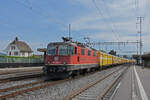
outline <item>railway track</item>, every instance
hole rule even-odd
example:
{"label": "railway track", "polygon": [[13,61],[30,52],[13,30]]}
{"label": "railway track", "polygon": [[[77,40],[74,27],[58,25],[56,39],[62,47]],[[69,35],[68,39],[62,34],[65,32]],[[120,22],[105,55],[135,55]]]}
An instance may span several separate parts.
{"label": "railway track", "polygon": [[17,73],[18,73],[31,72],[42,71],[40,70],[27,70],[23,71],[17,71],[19,72],[15,71],[10,71],[6,72],[8,71],[4,72],[1,72],[0,75],[4,75]]}
{"label": "railway track", "polygon": [[[0,96],[0,100],[1,100],[12,97],[23,94],[24,93],[31,92],[29,91],[34,91],[40,89],[45,88],[49,86],[52,86],[63,83],[64,82],[72,80],[72,78],[69,78],[67,79],[55,81],[45,82],[44,80],[33,82],[20,85],[18,85],[6,88],[0,89],[0,94],[3,94],[1,95]],[[77,78],[75,79],[80,78],[85,76],[83,75],[84,76],[80,75],[75,77]],[[90,73],[86,75],[89,75],[95,73],[93,72]]]}
{"label": "railway track", "polygon": [[36,71],[30,72],[32,71],[28,72],[25,72],[13,73],[5,75],[4,73],[4,75],[0,75],[0,83],[5,83],[13,81],[17,81],[26,79],[31,78],[39,77],[43,76],[43,75],[42,71]]}
{"label": "railway track", "polygon": [[29,83],[26,84],[13,86],[8,88],[0,89],[0,95],[1,93],[0,97],[0,100],[12,97],[23,94],[24,93],[25,93],[36,90],[50,86],[51,86],[62,83],[71,79],[64,79],[66,80],[62,80],[50,82],[44,82],[43,80],[35,82]]}
{"label": "railway track", "polygon": [[31,67],[27,68],[29,67],[19,68],[0,68],[0,75],[4,75],[16,73],[30,72],[38,71],[42,71],[42,66],[40,67]]}
{"label": "railway track", "polygon": [[[44,88],[51,86],[52,86],[63,83],[64,82],[73,80],[71,79],[73,78],[68,78],[68,79],[56,81],[44,82],[43,80],[29,83],[24,84],[20,85],[13,86],[6,88],[0,89],[0,95],[1,93],[0,98],[0,100],[3,99],[10,98],[15,96],[20,95],[24,93],[26,93],[32,91],[33,91]],[[83,75],[79,75],[81,76],[77,76],[76,79],[83,77],[86,77]],[[88,74],[87,75],[93,74],[93,72]]]}
{"label": "railway track", "polygon": [[110,73],[102,78],[99,79],[89,84],[84,87],[79,89],[80,90],[75,91],[69,95],[64,98],[64,100],[104,100],[104,99],[108,100],[108,98],[110,98],[112,93],[114,92],[110,91],[112,88],[116,88],[115,87],[119,81],[120,79],[127,69],[127,68],[122,69],[122,68],[118,69],[117,70]]}
{"label": "railway track", "polygon": [[[27,83],[20,85],[13,86],[1,89],[0,90],[0,100],[3,99],[1,100],[8,98],[15,97],[15,96],[23,94],[29,92],[37,90],[51,86],[55,86],[55,85],[63,83],[67,81],[71,81],[72,79],[73,78],[68,78],[68,79],[56,81],[44,82],[43,80],[31,82],[29,83]],[[83,77],[85,77],[83,74],[83,76],[81,75],[79,76],[77,76],[76,79]],[[112,72],[109,76],[112,74],[113,74]],[[120,69],[119,67],[118,71]]]}

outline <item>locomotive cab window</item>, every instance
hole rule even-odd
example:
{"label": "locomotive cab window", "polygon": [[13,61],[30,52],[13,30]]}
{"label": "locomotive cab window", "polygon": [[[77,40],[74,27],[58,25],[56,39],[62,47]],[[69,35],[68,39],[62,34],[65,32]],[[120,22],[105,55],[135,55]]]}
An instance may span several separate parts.
{"label": "locomotive cab window", "polygon": [[88,50],[88,56],[91,56],[91,52],[92,51]]}
{"label": "locomotive cab window", "polygon": [[51,45],[47,47],[47,54],[50,55],[56,55],[56,46],[55,45]]}
{"label": "locomotive cab window", "polygon": [[85,50],[83,49],[81,49],[81,54],[84,55],[85,55]]}

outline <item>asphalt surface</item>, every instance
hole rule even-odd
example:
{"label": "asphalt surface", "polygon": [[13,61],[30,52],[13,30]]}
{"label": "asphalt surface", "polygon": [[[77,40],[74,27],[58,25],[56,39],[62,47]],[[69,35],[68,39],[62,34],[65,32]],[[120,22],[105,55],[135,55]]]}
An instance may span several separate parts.
{"label": "asphalt surface", "polygon": [[129,69],[124,76],[120,83],[120,86],[113,98],[113,100],[131,100],[131,95],[132,97],[131,90],[131,68],[129,68]]}
{"label": "asphalt surface", "polygon": [[[113,98],[113,100],[150,100],[150,70],[149,68],[145,68],[143,69],[139,66],[135,66],[135,69],[134,66],[131,66],[122,79],[120,83],[120,87],[119,88],[115,94]],[[137,72],[137,76],[136,74]]]}
{"label": "asphalt surface", "polygon": [[146,94],[148,98],[148,100],[150,100],[150,69],[148,68],[144,68],[143,70],[140,66],[136,66],[136,70],[139,76],[140,80],[142,84]]}

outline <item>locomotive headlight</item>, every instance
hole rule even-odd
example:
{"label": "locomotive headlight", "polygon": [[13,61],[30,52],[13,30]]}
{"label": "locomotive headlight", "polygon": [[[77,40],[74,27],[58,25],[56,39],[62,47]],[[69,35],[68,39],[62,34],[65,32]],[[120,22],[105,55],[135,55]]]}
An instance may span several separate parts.
{"label": "locomotive headlight", "polygon": [[50,64],[50,61],[48,61],[48,64]]}
{"label": "locomotive headlight", "polygon": [[67,62],[64,62],[64,66],[66,63]]}
{"label": "locomotive headlight", "polygon": [[55,58],[54,56],[54,61],[58,61],[59,59],[60,58],[56,56]]}

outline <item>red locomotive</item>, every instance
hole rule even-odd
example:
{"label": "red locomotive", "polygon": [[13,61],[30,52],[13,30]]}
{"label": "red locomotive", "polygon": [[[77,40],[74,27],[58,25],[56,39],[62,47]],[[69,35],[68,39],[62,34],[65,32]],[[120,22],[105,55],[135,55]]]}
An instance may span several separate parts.
{"label": "red locomotive", "polygon": [[49,43],[47,47],[45,62],[45,67],[43,69],[44,73],[47,73],[45,74],[54,78],[66,77],[71,75],[75,75],[82,72],[82,73],[99,68],[98,65],[98,51],[82,44],[80,43],[69,41],[71,40],[67,38],[63,38],[64,41],[63,42],[59,42]]}

